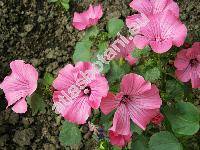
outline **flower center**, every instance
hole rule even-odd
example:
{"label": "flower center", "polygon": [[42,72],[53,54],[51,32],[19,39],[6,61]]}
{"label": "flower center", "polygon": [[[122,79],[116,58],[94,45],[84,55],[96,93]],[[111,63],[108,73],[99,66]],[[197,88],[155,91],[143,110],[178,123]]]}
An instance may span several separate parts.
{"label": "flower center", "polygon": [[84,91],[83,89],[84,94],[90,96],[91,92],[91,88],[88,86],[86,87],[85,87]]}
{"label": "flower center", "polygon": [[130,97],[127,95],[123,95],[122,100],[121,98],[121,102],[126,104],[129,100],[130,102]]}
{"label": "flower center", "polygon": [[197,66],[198,62],[197,58],[193,59],[192,60],[191,58],[190,63],[192,67]]}

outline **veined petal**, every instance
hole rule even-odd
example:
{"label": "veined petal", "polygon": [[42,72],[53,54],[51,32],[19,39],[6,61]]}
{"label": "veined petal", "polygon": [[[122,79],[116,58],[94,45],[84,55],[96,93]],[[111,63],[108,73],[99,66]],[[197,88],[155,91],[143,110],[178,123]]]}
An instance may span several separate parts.
{"label": "veined petal", "polygon": [[102,99],[100,107],[102,112],[107,115],[108,114],[112,111],[119,105],[119,101],[115,100],[115,95],[112,93],[110,91],[106,97]]}
{"label": "veined petal", "polygon": [[151,14],[152,12],[152,7],[153,9],[152,5],[149,0],[134,0],[130,3],[130,7],[134,9],[135,10],[136,10],[141,13],[147,14]]}
{"label": "veined petal", "polygon": [[73,101],[73,103],[65,114],[64,117],[64,118],[73,123],[79,124],[83,124],[87,122],[86,121],[90,115],[91,113],[91,108],[88,103],[87,100],[88,99],[85,95],[84,97],[80,97]]}
{"label": "veined petal", "polygon": [[127,108],[126,109],[126,105],[122,104],[121,103],[119,107],[118,107],[116,112],[115,113],[113,121],[113,125],[110,129],[110,130],[122,135],[128,135],[130,132],[130,119]]}
{"label": "veined petal", "polygon": [[186,49],[182,50],[177,53],[177,56],[174,62],[174,66],[179,70],[183,70],[187,68],[190,62],[190,61],[187,57],[186,55],[187,51]]}
{"label": "veined petal", "polygon": [[17,113],[25,113],[27,110],[27,104],[25,100],[25,98],[23,98],[18,101],[16,103],[12,108],[13,111]]}
{"label": "veined petal", "polygon": [[139,107],[134,105],[134,103],[130,102],[127,106],[129,114],[133,122],[138,125],[141,129],[145,130],[147,125],[151,120],[151,119],[157,115],[157,109],[147,109],[139,108]]}
{"label": "veined petal", "polygon": [[151,89],[151,84],[149,82],[145,81],[143,77],[139,75],[132,73],[125,75],[122,79],[120,89],[120,91],[127,95],[132,95],[134,96],[139,95]]}
{"label": "veined petal", "polygon": [[154,85],[152,85],[150,90],[149,90],[138,96],[135,96],[135,97],[132,103],[134,103],[135,106],[143,109],[159,109],[161,107],[162,103],[162,101],[160,97],[158,88]]}
{"label": "veined petal", "polygon": [[151,41],[150,44],[151,47],[154,52],[159,53],[163,53],[168,51],[172,46],[172,40],[170,39],[166,39],[168,40],[160,41]]}

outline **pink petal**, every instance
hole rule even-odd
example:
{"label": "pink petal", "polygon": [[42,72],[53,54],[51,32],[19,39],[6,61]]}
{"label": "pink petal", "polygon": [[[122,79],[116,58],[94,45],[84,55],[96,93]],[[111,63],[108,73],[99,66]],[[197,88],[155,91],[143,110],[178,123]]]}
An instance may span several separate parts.
{"label": "pink petal", "polygon": [[53,96],[53,102],[58,102],[59,100],[59,96],[63,95],[62,94],[61,91],[54,91]]}
{"label": "pink petal", "polygon": [[75,12],[74,14],[73,21],[73,25],[76,29],[81,30],[87,29],[86,28],[88,25],[88,19],[86,18],[86,14],[84,13],[79,13]]}
{"label": "pink petal", "polygon": [[135,96],[132,103],[134,103],[135,106],[143,109],[159,109],[161,107],[162,103],[162,101],[160,97],[158,88],[154,85],[152,85],[150,90],[149,90],[145,92],[141,95],[137,96]]}
{"label": "pink petal", "polygon": [[160,24],[161,29],[162,33],[162,37],[165,39],[169,39],[171,38],[173,42],[173,45],[175,45],[179,47],[183,44],[187,35],[187,29],[183,23],[170,11],[166,11],[165,13],[161,14],[158,15],[158,18],[157,18]]}
{"label": "pink petal", "polygon": [[25,64],[23,60],[15,60],[10,63],[10,67],[12,70],[12,72],[17,79],[18,80],[22,83],[27,85],[27,86],[23,88],[28,88],[29,92],[29,96],[30,95],[35,91],[37,87],[38,73],[35,68],[31,65],[29,64]]}
{"label": "pink petal", "polygon": [[126,23],[127,27],[133,29],[131,28],[135,29],[139,29],[140,27],[140,21],[142,18],[141,14],[135,14],[131,16],[128,16],[126,19]]}
{"label": "pink petal", "polygon": [[186,57],[190,59],[194,59],[199,57],[197,56],[200,56],[200,49],[199,51],[200,47],[191,47],[193,48],[188,48],[187,50]]}
{"label": "pink petal", "polygon": [[172,46],[172,40],[170,39],[162,41],[161,42],[159,41],[151,41],[150,44],[151,47],[154,52],[159,53],[163,53],[168,51]]}
{"label": "pink petal", "polygon": [[[200,88],[200,71],[199,69],[199,74],[196,70],[192,72],[191,75],[192,88]],[[199,68],[200,68],[200,67],[199,66]]]}
{"label": "pink petal", "polygon": [[95,6],[93,7],[91,4],[89,8],[87,11],[87,17],[89,20],[89,25],[88,26],[94,25],[97,24],[98,20],[102,17],[103,14],[102,7],[101,5]]}
{"label": "pink petal", "polygon": [[132,140],[131,139],[132,134],[130,133],[127,135],[121,135],[115,132],[110,130],[109,132],[109,136],[110,142],[112,145],[115,145],[119,147],[123,147],[128,143]]}
{"label": "pink petal", "polygon": [[127,106],[129,114],[133,122],[138,125],[138,126],[144,130],[145,130],[147,125],[151,120],[152,118],[156,116],[157,112],[157,109],[145,109],[139,108],[139,107],[134,105],[134,103],[129,102]]}
{"label": "pink petal", "polygon": [[[77,63],[76,63],[75,67],[78,73],[79,72],[81,71],[84,72],[88,70],[94,70],[95,69],[91,63],[89,62],[79,62]],[[93,72],[96,74],[97,74],[97,72]],[[99,71],[98,74],[100,74]],[[82,77],[82,76],[81,75],[81,77]]]}
{"label": "pink petal", "polygon": [[107,115],[108,114],[112,111],[118,106],[119,102],[120,101],[115,100],[115,95],[112,93],[110,91],[106,97],[102,99],[100,107],[102,112]]}
{"label": "pink petal", "polygon": [[122,78],[120,91],[127,95],[139,95],[151,89],[151,84],[149,82],[145,81],[143,77],[139,75],[132,73],[126,75]]}
{"label": "pink petal", "polygon": [[114,131],[119,134],[124,135],[128,135],[130,132],[130,118],[127,110],[126,105],[122,104],[117,108],[117,112],[116,110],[113,121],[113,126],[109,129],[112,131]]}
{"label": "pink petal", "polygon": [[138,35],[136,35],[133,40],[135,44],[136,47],[140,49],[142,49],[149,44],[149,39],[144,36]]}
{"label": "pink petal", "polygon": [[166,7],[165,6],[165,11],[169,11],[169,10],[173,12],[173,13],[178,19],[179,15],[179,7],[177,3],[172,0],[168,0],[168,3]]}
{"label": "pink petal", "polygon": [[9,106],[15,103],[22,98],[24,98],[29,95],[30,95],[36,90],[37,86],[38,74],[35,68],[32,66],[28,64],[25,64],[24,61],[20,60],[16,60],[12,62],[11,61],[10,65],[12,72],[10,76],[5,77],[4,81],[0,84],[0,88],[4,91],[6,98],[8,102],[8,106]]}
{"label": "pink petal", "polygon": [[130,53],[125,59],[127,60],[130,65],[133,65],[138,62],[138,59],[137,58],[133,58]]}
{"label": "pink petal", "polygon": [[151,3],[153,7],[153,14],[156,14],[162,12],[165,8],[168,2],[168,0],[150,0]]}
{"label": "pink petal", "polygon": [[108,82],[105,77],[95,77],[97,78],[93,81],[89,85],[91,89],[91,94],[89,98],[89,101],[88,102],[91,107],[95,109],[98,109],[99,108],[102,97],[106,97],[109,89]]}
{"label": "pink petal", "polygon": [[180,81],[184,82],[188,82],[189,81],[191,77],[190,74],[191,70],[191,66],[189,65],[186,69],[182,70],[176,70],[175,73],[176,76]]}
{"label": "pink petal", "polygon": [[187,51],[186,49],[182,50],[181,51],[177,53],[177,56],[174,62],[174,66],[179,70],[183,70],[187,68],[190,62],[190,61],[187,57],[186,55]]}
{"label": "pink petal", "polygon": [[17,102],[12,108],[13,111],[17,113],[25,113],[27,110],[27,104],[25,100],[25,98],[23,98]]}
{"label": "pink petal", "polygon": [[61,90],[59,91],[66,89],[67,89],[74,84],[75,84],[76,79],[74,75],[74,67],[70,64],[67,65],[62,69],[59,71],[58,77],[54,80],[53,85],[53,87],[57,90]]}
{"label": "pink petal", "polygon": [[102,17],[103,14],[102,7],[101,5],[95,6],[90,5],[89,9],[81,13],[79,13],[75,12],[74,14],[73,21],[73,25],[76,29],[81,30],[83,30],[93,25],[97,24],[98,20]]}
{"label": "pink petal", "polygon": [[182,46],[183,45],[187,35],[187,29],[185,25],[180,22],[179,21],[179,25],[177,25],[177,26],[174,33],[173,40],[173,44],[177,46],[178,47]]}
{"label": "pink petal", "polygon": [[64,118],[73,123],[79,124],[83,124],[87,122],[86,121],[90,115],[91,113],[91,108],[88,103],[87,100],[88,99],[85,95],[84,97],[80,97],[73,101],[73,103],[65,114],[64,117]]}
{"label": "pink petal", "polygon": [[141,13],[147,14],[151,14],[152,12],[152,5],[149,0],[134,0],[130,3],[130,7],[134,9],[135,10],[136,10]]}
{"label": "pink petal", "polygon": [[200,48],[200,42],[197,42],[193,43],[192,47],[194,48],[198,48],[196,49]]}

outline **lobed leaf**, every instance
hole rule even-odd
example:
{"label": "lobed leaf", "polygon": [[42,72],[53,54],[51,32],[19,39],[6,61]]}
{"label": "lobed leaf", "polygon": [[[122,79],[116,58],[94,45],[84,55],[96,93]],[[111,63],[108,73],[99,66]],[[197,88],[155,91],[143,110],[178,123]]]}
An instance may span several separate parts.
{"label": "lobed leaf", "polygon": [[191,103],[187,102],[179,102],[174,106],[170,106],[172,107],[166,106],[164,109],[164,113],[169,121],[173,131],[175,133],[183,135],[192,135],[198,132],[199,128],[199,124],[200,118],[199,110]]}
{"label": "lobed leaf", "polygon": [[80,130],[79,130],[78,126],[75,125],[75,124],[65,121],[62,126],[59,136],[59,140],[63,145],[68,146],[79,144],[81,143],[81,139],[82,139]]}
{"label": "lobed leaf", "polygon": [[152,150],[182,150],[183,148],[181,144],[179,142],[174,135],[167,131],[162,131],[158,133],[157,133],[152,136],[151,137],[149,143],[149,149]]}

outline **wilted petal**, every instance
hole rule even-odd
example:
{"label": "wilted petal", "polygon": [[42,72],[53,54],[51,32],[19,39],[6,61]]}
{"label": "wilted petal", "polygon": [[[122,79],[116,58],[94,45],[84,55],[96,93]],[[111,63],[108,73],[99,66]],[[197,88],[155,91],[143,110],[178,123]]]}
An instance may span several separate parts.
{"label": "wilted petal", "polygon": [[110,130],[109,132],[109,136],[110,142],[111,144],[119,147],[123,147],[128,143],[132,140],[131,139],[132,134],[130,133],[127,135],[121,135],[115,132]]}
{"label": "wilted petal", "polygon": [[95,6],[89,5],[91,6],[87,9],[89,10],[83,11],[85,12],[79,13],[75,12],[74,14],[73,21],[73,25],[75,28],[79,30],[83,30],[93,25],[97,24],[98,20],[102,17],[103,14],[102,7],[101,5]]}

